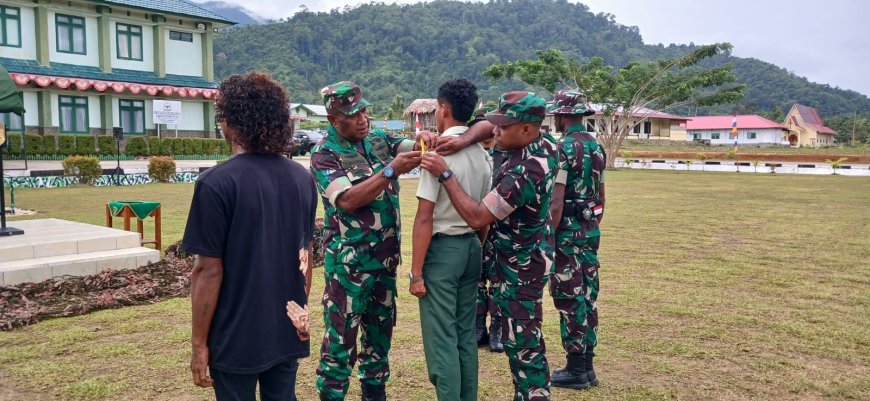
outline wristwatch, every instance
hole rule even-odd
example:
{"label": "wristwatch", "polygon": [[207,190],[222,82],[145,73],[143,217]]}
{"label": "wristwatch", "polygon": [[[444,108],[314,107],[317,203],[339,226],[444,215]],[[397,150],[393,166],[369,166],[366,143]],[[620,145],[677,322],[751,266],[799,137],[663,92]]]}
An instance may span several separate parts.
{"label": "wristwatch", "polygon": [[415,277],[413,273],[414,272],[409,272],[409,279],[412,284],[423,280],[423,278],[422,276],[418,277]]}
{"label": "wristwatch", "polygon": [[454,174],[451,170],[447,169],[449,170],[444,171],[439,175],[438,180],[439,183],[442,183],[452,177]]}
{"label": "wristwatch", "polygon": [[386,166],[382,171],[383,176],[388,179],[393,180],[397,179],[397,176],[394,169],[390,166]]}

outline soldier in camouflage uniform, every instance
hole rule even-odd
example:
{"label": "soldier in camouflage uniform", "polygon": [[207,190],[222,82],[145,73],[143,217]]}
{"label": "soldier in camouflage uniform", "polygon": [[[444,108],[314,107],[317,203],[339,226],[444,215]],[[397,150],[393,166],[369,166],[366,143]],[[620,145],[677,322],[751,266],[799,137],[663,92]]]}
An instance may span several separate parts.
{"label": "soldier in camouflage uniform", "polygon": [[[323,200],[325,212],[325,234],[324,245],[325,287],[323,299],[324,323],[325,327],[316,384],[321,400],[343,400],[348,388],[350,375],[356,359],[360,359],[359,374],[364,400],[386,400],[384,385],[389,377],[389,351],[396,314],[396,270],[400,262],[400,221],[397,177],[418,166],[421,158],[416,142],[378,130],[369,131],[368,103],[355,83],[345,81],[328,86],[321,90],[330,123],[327,136],[312,151],[310,170]],[[361,348],[357,356],[357,331],[362,326]]]}
{"label": "soldier in camouflage uniform", "polygon": [[514,400],[550,400],[550,376],[541,329],[542,319],[542,297],[554,257],[553,250],[548,240],[552,234],[549,212],[550,199],[558,166],[558,152],[551,138],[539,133],[540,125],[545,115],[545,101],[533,93],[521,91],[506,93],[501,97],[498,110],[485,116],[496,127],[495,135],[499,149],[511,152],[498,175],[496,187],[479,204],[464,193],[460,185],[451,176],[442,158],[434,153],[425,155],[420,167],[440,177],[455,209],[472,228],[479,229],[492,224],[484,248],[484,264],[491,272],[490,279],[494,287],[493,300],[500,315],[504,349],[508,356],[514,385]]}
{"label": "soldier in camouflage uniform", "polygon": [[567,353],[567,367],[553,372],[552,379],[553,386],[577,389],[583,389],[599,384],[592,365],[597,336],[598,317],[596,303],[599,286],[598,274],[599,264],[597,254],[600,236],[599,224],[604,211],[604,172],[606,160],[604,149],[590,133],[586,132],[584,117],[595,113],[589,107],[584,96],[576,91],[563,90],[557,93],[549,111],[554,114],[556,128],[563,133],[559,143],[560,167],[551,205],[551,213],[556,229],[556,261],[550,283],[550,290],[556,307],[560,314],[560,327],[563,346]]}

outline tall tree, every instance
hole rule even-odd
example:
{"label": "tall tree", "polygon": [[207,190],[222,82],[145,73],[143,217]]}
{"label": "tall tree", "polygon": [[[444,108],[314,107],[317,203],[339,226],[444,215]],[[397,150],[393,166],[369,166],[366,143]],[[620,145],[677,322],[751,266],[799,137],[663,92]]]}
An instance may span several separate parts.
{"label": "tall tree", "polygon": [[595,129],[599,140],[609,154],[608,167],[612,167],[617,153],[623,142],[636,125],[644,123],[655,110],[666,111],[674,108],[691,105],[708,106],[737,102],[743,99],[744,85],[735,84],[736,78],[732,73],[730,64],[705,69],[698,65],[701,61],[730,51],[731,45],[727,43],[700,46],[680,57],[652,62],[631,62],[621,69],[606,64],[602,58],[594,57],[588,62],[563,57],[559,50],[536,51],[537,58],[491,65],[482,74],[493,80],[508,79],[516,77],[526,83],[553,93],[558,88],[576,89],[584,93],[601,112],[595,116]]}

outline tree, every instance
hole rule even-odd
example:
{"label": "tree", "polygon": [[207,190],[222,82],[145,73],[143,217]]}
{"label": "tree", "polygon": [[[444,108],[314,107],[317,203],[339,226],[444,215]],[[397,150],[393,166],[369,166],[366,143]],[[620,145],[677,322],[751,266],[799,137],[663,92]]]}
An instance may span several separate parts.
{"label": "tree", "polygon": [[785,115],[783,111],[779,106],[775,106],[774,109],[769,112],[760,114],[761,116],[766,118],[774,122],[782,123],[785,118]]}
{"label": "tree", "polygon": [[870,114],[859,114],[855,113],[850,115],[843,115],[825,119],[826,125],[836,131],[837,135],[835,139],[838,144],[851,144],[856,145],[859,143],[867,143],[870,139]]}
{"label": "tree", "polygon": [[392,102],[389,106],[386,114],[388,119],[400,119],[402,118],[405,106],[405,102],[402,95],[396,95]]}
{"label": "tree", "polygon": [[[729,65],[709,68],[703,68],[698,65],[701,61],[730,51],[731,45],[725,43],[697,47],[681,57],[653,62],[632,62],[620,69],[605,64],[603,58],[595,57],[584,63],[575,59],[562,57],[560,50],[536,51],[537,59],[531,60],[526,59],[492,65],[485,70],[483,74],[493,80],[508,79],[516,77],[528,84],[553,92],[558,88],[579,89],[599,111],[595,116],[595,130],[608,155],[616,155],[625,139],[637,124],[643,124],[655,110],[664,111],[683,106],[711,106],[742,101],[745,85],[738,85]],[[607,167],[613,167],[615,158],[610,156]]]}

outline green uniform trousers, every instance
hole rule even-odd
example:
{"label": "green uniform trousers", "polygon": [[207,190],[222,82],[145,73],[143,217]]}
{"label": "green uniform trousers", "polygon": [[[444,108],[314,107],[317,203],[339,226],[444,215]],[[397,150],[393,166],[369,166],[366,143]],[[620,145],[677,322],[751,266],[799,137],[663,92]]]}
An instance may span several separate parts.
{"label": "green uniform trousers", "polygon": [[427,295],[419,300],[423,343],[429,379],[436,389],[437,399],[443,401],[465,401],[477,400],[478,386],[478,355],[475,331],[477,287],[480,275],[482,260],[481,245],[476,233],[457,236],[434,235],[427,252],[423,272]]}

